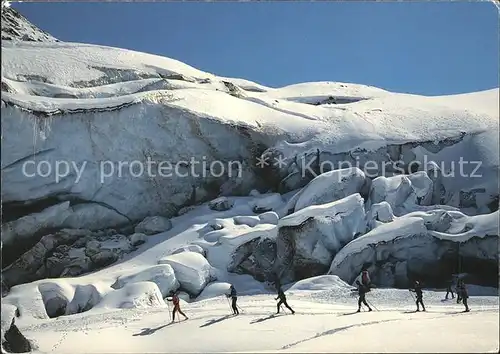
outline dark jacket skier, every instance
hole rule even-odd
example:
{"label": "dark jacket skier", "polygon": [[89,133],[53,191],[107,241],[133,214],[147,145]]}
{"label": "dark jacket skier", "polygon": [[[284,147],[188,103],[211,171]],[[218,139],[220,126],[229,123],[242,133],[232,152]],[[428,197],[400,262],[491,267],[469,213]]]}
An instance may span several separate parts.
{"label": "dark jacket skier", "polygon": [[174,308],[173,307],[172,318],[172,324],[175,320],[175,316],[176,312],[179,312],[179,314],[183,315],[186,320],[189,318],[184,314],[180,308],[180,304],[178,295],[176,293],[172,292],[171,295],[171,297],[167,297],[167,301],[173,302]]}
{"label": "dark jacket skier", "polygon": [[231,285],[229,291],[230,289],[230,294],[226,295],[227,297],[232,299],[231,306],[234,315],[238,315],[239,313],[239,311],[237,305],[237,294],[236,290],[233,285]]}
{"label": "dark jacket skier", "polygon": [[452,288],[453,283],[453,279],[449,279],[446,284],[447,286],[446,290],[446,294],[445,299],[448,299],[448,294],[452,293],[451,294],[452,299],[454,298],[454,294]]}
{"label": "dark jacket skier", "polygon": [[281,312],[280,311],[280,306],[283,304],[290,310],[293,315],[295,312],[287,303],[285,294],[284,293],[281,288],[280,286],[278,289],[278,297],[274,299],[277,300],[279,299],[279,301],[277,304],[277,313]]}
{"label": "dark jacket skier", "polygon": [[468,306],[468,292],[465,283],[464,284],[463,280],[459,280],[458,284],[457,285],[457,297],[460,297],[465,307],[465,312],[469,312],[470,310]]}
{"label": "dark jacket skier", "polygon": [[425,306],[423,302],[423,294],[422,287],[419,281],[415,281],[413,290],[412,288],[408,289],[413,292],[415,292],[416,296],[416,300],[417,310],[415,311],[420,311],[419,305],[423,306],[422,307],[422,310],[425,311]]}
{"label": "dark jacket skier", "polygon": [[360,312],[361,310],[361,305],[363,304],[367,307],[369,311],[372,311],[371,307],[368,304],[365,297],[367,292],[369,291],[369,286],[367,285],[362,284],[358,279],[356,282],[356,284],[358,288],[358,293],[359,297],[358,302],[358,308],[357,312]]}

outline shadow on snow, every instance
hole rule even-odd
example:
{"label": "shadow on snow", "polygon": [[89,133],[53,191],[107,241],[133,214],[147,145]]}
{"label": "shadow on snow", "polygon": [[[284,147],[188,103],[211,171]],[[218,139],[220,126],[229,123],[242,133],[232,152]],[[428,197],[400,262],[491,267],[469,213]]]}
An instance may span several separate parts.
{"label": "shadow on snow", "polygon": [[212,320],[207,321],[206,323],[200,326],[200,328],[206,327],[220,322],[232,317],[234,316],[232,315],[227,315],[220,318]]}
{"label": "shadow on snow", "polygon": [[154,328],[144,328],[143,327],[142,332],[134,334],[132,335],[135,336],[141,336],[150,335],[163,328],[170,325],[171,324],[167,324]]}

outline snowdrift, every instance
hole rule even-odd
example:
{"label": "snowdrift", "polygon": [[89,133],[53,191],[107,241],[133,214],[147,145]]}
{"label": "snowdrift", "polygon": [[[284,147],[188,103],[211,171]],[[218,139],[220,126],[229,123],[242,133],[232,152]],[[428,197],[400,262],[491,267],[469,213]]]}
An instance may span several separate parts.
{"label": "snowdrift", "polygon": [[330,266],[329,274],[334,274],[351,283],[366,265],[370,265],[368,269],[374,283],[389,287],[408,287],[412,279],[425,279],[428,286],[437,286],[444,283],[452,273],[470,273],[469,281],[484,282],[487,277],[490,286],[496,286],[498,277],[499,211],[487,215],[467,216],[459,212],[437,209],[427,212],[413,212],[378,226],[373,230],[351,241],[337,253]]}

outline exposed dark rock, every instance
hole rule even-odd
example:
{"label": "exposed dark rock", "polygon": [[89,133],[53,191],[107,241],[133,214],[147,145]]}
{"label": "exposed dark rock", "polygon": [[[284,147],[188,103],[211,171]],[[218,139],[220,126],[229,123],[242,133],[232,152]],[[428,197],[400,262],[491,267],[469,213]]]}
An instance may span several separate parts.
{"label": "exposed dark rock", "polygon": [[47,314],[50,318],[55,318],[61,316],[65,314],[68,303],[67,300],[61,297],[57,296],[48,299],[46,303],[45,301],[45,306]]}
{"label": "exposed dark rock", "polygon": [[31,23],[17,11],[11,7],[6,7],[2,4],[1,24],[2,32],[2,40],[19,40],[26,41],[49,42],[57,42],[58,40],[46,32],[40,29]]}
{"label": "exposed dark rock", "polygon": [[[4,285],[10,287],[19,284],[46,278],[77,276],[112,264],[125,254],[135,250],[129,238],[116,232],[116,230],[106,230],[95,232],[77,229],[64,229],[53,234],[46,235],[33,247],[26,252],[18,259],[10,265],[2,270]],[[106,241],[105,245],[101,241]]]}
{"label": "exposed dark rock", "polygon": [[261,282],[274,280],[275,276],[273,268],[276,257],[276,243],[274,240],[267,238],[256,238],[236,248],[232,256],[232,262],[228,267],[228,271],[240,274],[247,274],[251,275],[256,279]]}
{"label": "exposed dark rock", "polygon": [[107,250],[104,250],[90,256],[90,258],[94,264],[98,267],[104,267],[109,265],[113,263],[117,260],[118,260],[118,256],[117,254]]}
{"label": "exposed dark rock", "polygon": [[494,212],[498,210],[499,208],[500,201],[499,200],[499,196],[497,196],[488,204],[488,208],[489,208],[491,212]]}
{"label": "exposed dark rock", "polygon": [[246,95],[242,89],[230,82],[226,81],[222,81],[225,86],[228,90],[229,94],[235,97],[240,98],[245,97]]}
{"label": "exposed dark rock", "polygon": [[256,214],[260,214],[274,210],[270,207],[264,207],[254,206],[252,209],[252,211]]}
{"label": "exposed dark rock", "polygon": [[221,197],[216,199],[209,202],[208,205],[211,210],[218,211],[225,211],[229,210],[233,207],[234,203],[233,201],[225,197]]}
{"label": "exposed dark rock", "polygon": [[21,332],[15,323],[15,318],[11,318],[13,319],[9,328],[6,332],[4,336],[4,341],[2,343],[3,348],[8,352],[13,353],[26,353],[32,351],[32,346],[30,342]]}
{"label": "exposed dark rock", "polygon": [[135,227],[135,233],[142,233],[146,235],[152,235],[168,231],[172,228],[172,222],[167,218],[159,216],[151,216],[147,217],[142,221]]}

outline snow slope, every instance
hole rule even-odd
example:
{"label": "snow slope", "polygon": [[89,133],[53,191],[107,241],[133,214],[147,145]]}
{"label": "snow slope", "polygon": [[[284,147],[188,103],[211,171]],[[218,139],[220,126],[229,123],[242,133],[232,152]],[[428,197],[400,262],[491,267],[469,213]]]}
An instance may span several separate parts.
{"label": "snow slope", "polygon": [[[340,300],[332,295],[336,288],[317,291],[305,290],[298,294],[288,295],[288,301],[297,314],[271,315],[277,310],[271,295],[241,296],[238,302],[242,313],[236,317],[231,317],[227,301],[222,297],[181,305],[189,320],[169,325],[169,316],[167,307],[147,310],[123,310],[119,312],[84,314],[53,320],[19,322],[19,327],[27,337],[35,341],[38,347],[37,353],[80,353],[159,352],[167,353],[266,352],[470,352],[497,352],[499,348],[498,333],[499,329],[498,298],[474,298],[470,300],[472,312],[463,315],[461,305],[440,302],[442,294],[424,292],[428,313],[412,313],[414,306],[407,291],[390,291],[374,290],[368,297],[368,301],[377,307],[378,311],[355,314],[356,299],[349,297]],[[380,333],[391,333],[390,337]]]}
{"label": "snow slope", "polygon": [[[347,316],[357,305],[348,283],[367,262],[377,282],[392,285],[410,278],[412,261],[432,267],[435,274],[446,261],[440,256],[456,246],[480,266],[470,272],[494,278],[498,263],[498,136],[499,130],[498,89],[461,95],[432,97],[396,93],[365,85],[333,82],[302,83],[274,89],[244,79],[219,77],[170,58],[105,46],[60,42],[37,33],[42,41],[2,40],[2,172],[3,232],[2,251],[16,261],[2,270],[12,286],[2,301],[2,335],[17,309],[16,322],[26,336],[34,341],[39,352],[275,352],[458,351],[498,352],[498,288],[480,288],[487,296],[480,296],[470,287],[472,313],[461,314],[461,304],[441,302],[440,288],[425,290],[428,313],[410,314],[414,302],[406,290],[374,289],[368,297],[379,311]],[[283,284],[296,316],[275,316],[274,288],[265,275],[291,259],[296,268],[290,279],[300,281]],[[150,161],[175,163],[185,175],[134,175],[130,169],[116,170],[121,163]],[[166,327],[169,316],[166,295],[177,290],[189,320]],[[191,161],[241,163],[242,174],[203,175],[207,167]],[[67,173],[27,176],[24,167],[44,161],[53,167],[62,162],[69,162]],[[225,294],[232,283],[237,288],[242,315],[231,319]],[[162,228],[133,234],[139,221],[161,215]],[[469,164],[461,175],[454,169],[460,159],[480,164]],[[73,276],[61,276],[81,264],[92,265]],[[380,340],[380,333],[396,333],[398,341]],[[401,161],[402,170],[380,168]],[[367,167],[369,160],[378,166],[374,176]],[[259,157],[268,158],[266,167],[255,165]],[[30,32],[29,22],[22,19],[24,33]],[[104,174],[103,162],[114,171]],[[331,270],[314,277],[319,269]],[[417,172],[409,166],[418,161]],[[388,264],[396,259],[401,266]]]}

